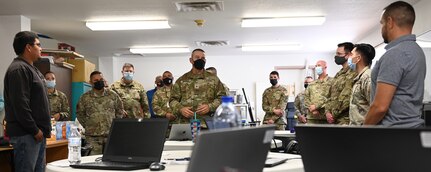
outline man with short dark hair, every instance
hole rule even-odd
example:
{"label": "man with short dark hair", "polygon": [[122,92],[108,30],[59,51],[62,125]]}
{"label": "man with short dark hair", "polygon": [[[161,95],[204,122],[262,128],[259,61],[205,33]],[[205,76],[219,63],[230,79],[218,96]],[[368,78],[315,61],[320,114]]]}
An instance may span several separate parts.
{"label": "man with short dark hair", "polygon": [[371,98],[370,94],[371,80],[371,71],[370,66],[371,68],[372,61],[375,55],[375,51],[374,47],[369,44],[356,44],[348,61],[349,67],[353,70],[358,74],[354,80],[354,84],[352,90],[352,94],[350,99],[349,116],[350,121],[349,125],[362,125],[364,121],[365,116],[368,112],[371,103],[370,98]]}
{"label": "man with short dark hair", "polygon": [[[221,103],[221,97],[227,94],[223,87],[223,86],[218,77],[206,71],[205,70],[206,57],[205,56],[205,50],[200,49],[193,50],[189,61],[192,65],[192,69],[179,78],[178,79],[173,86],[170,99],[170,106],[177,117],[180,123],[190,123],[190,118],[191,120],[196,112],[196,114],[198,119],[203,120],[204,117],[212,115]],[[207,128],[205,123],[201,123],[203,128]]]}
{"label": "man with short dark hair", "polygon": [[381,25],[381,33],[385,43],[388,43],[385,53],[376,64],[372,70],[371,75],[371,105],[364,123],[366,125],[380,125],[392,127],[418,127],[422,126],[424,121],[421,118],[421,110],[423,105],[424,87],[424,82],[426,74],[426,62],[424,53],[422,49],[416,42],[416,36],[412,34],[412,30],[415,20],[415,12],[413,7],[408,3],[401,1],[397,1],[386,7],[380,21]]}
{"label": "man with short dark hair", "polygon": [[174,121],[177,117],[173,114],[172,110],[169,105],[169,101],[171,93],[173,82],[173,78],[174,80],[172,73],[169,71],[165,71],[162,75],[163,87],[157,90],[155,94],[154,93],[153,101],[152,103],[155,115],[165,118],[169,119],[169,121]]}
{"label": "man with short dark hair", "polygon": [[27,31],[23,31],[16,34],[13,43],[14,50],[18,57],[14,59],[7,70],[4,79],[5,117],[7,123],[6,128],[6,133],[11,139],[11,143],[14,149],[14,157],[13,159],[15,171],[24,172],[41,172],[45,171],[45,159],[46,139],[51,136],[50,112],[46,86],[43,74],[32,64],[40,59],[42,50],[39,38],[35,33]]}
{"label": "man with short dark hair", "polygon": [[149,106],[149,110],[151,117],[151,118],[155,118],[157,117],[155,113],[154,112],[152,103],[153,101],[153,97],[155,93],[158,89],[162,88],[164,84],[163,83],[162,76],[159,75],[155,77],[155,82],[154,80],[155,88],[147,91],[146,93],[148,101]]}
{"label": "man with short dark hair", "polygon": [[100,154],[104,151],[102,149],[106,141],[109,131],[112,122],[114,118],[122,118],[124,115],[124,111],[123,104],[119,96],[115,92],[110,89],[105,87],[105,81],[102,73],[98,71],[95,71],[90,74],[90,79],[89,83],[93,86],[91,90],[83,94],[79,100],[77,106],[77,118],[82,125],[85,129],[85,136],[88,143],[94,147],[90,154],[95,155]]}
{"label": "man with short dark hair", "polygon": [[308,111],[305,105],[305,91],[307,88],[309,84],[313,82],[313,77],[309,76],[306,76],[304,82],[304,90],[298,94],[297,95],[295,98],[294,102],[295,108],[295,116],[298,117],[298,121],[302,123],[307,123],[306,117]]}
{"label": "man with short dark hair", "polygon": [[326,116],[327,122],[331,124],[348,125],[349,123],[349,110],[350,100],[353,84],[353,80],[357,75],[354,71],[350,69],[347,63],[347,60],[350,55],[354,47],[353,43],[347,42],[338,44],[337,51],[336,49],[335,63],[342,66],[342,67],[332,80],[327,103],[325,104]]}
{"label": "man with short dark hair", "polygon": [[135,80],[134,79],[135,70],[133,65],[129,63],[125,63],[121,71],[123,76],[120,80],[113,83],[110,88],[118,94],[123,102],[124,108],[126,110],[128,118],[150,118],[149,107],[147,96],[146,92],[142,84]]}
{"label": "man with short dark hair", "polygon": [[272,71],[269,76],[269,79],[272,86],[266,89],[263,94],[262,97],[262,108],[265,112],[264,120],[263,123],[266,124],[274,124],[277,126],[276,130],[285,130],[286,123],[285,120],[285,110],[287,103],[288,94],[287,89],[280,85],[278,81],[279,81],[279,73],[276,71]]}

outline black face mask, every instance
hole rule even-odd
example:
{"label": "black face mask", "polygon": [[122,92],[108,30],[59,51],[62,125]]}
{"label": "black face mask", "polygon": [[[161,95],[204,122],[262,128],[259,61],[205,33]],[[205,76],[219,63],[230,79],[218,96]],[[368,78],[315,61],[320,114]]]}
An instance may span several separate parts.
{"label": "black face mask", "polygon": [[173,80],[172,78],[164,78],[163,81],[164,85],[171,85]]}
{"label": "black face mask", "polygon": [[341,56],[335,56],[335,62],[337,65],[341,65],[343,64],[348,60],[344,58],[346,57]]}
{"label": "black face mask", "polygon": [[105,86],[105,81],[101,80],[102,81],[96,81],[94,84],[93,88],[95,88],[97,90],[102,90]]}
{"label": "black face mask", "polygon": [[304,88],[307,88],[309,84],[308,83],[304,83]]}
{"label": "black face mask", "polygon": [[275,86],[278,82],[278,80],[276,79],[270,79],[270,82],[272,86]]}
{"label": "black face mask", "polygon": [[164,85],[163,81],[158,82],[156,83],[157,87],[163,87]]}
{"label": "black face mask", "polygon": [[204,69],[205,65],[206,62],[202,59],[197,59],[199,60],[195,60],[193,64],[193,65],[196,69],[200,70]]}

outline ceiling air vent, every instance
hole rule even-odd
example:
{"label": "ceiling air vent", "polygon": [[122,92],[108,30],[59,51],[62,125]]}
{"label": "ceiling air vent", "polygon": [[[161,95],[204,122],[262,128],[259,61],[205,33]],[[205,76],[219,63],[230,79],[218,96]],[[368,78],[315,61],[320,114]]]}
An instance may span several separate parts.
{"label": "ceiling air vent", "polygon": [[182,12],[199,11],[223,11],[224,7],[223,5],[223,1],[215,1],[211,2],[176,2],[175,4],[178,12]]}
{"label": "ceiling air vent", "polygon": [[229,45],[229,41],[197,41],[195,42],[197,46],[224,46]]}

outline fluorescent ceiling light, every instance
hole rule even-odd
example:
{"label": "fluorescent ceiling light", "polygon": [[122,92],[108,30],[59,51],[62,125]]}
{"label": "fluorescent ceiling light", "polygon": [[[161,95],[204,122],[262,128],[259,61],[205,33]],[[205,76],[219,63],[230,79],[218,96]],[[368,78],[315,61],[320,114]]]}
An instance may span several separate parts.
{"label": "fluorescent ceiling light", "polygon": [[244,45],[241,47],[242,51],[286,51],[297,50],[301,48],[301,44],[286,44],[282,45]]}
{"label": "fluorescent ceiling light", "polygon": [[318,25],[322,25],[325,21],[325,17],[321,16],[317,16],[319,17],[295,17],[275,18],[256,18],[242,19],[242,27],[273,27],[292,26],[303,26]]}
{"label": "fluorescent ceiling light", "polygon": [[186,53],[190,52],[189,48],[187,47],[146,47],[144,48],[130,48],[130,52],[132,53],[139,54],[160,54],[177,53]]}
{"label": "fluorescent ceiling light", "polygon": [[164,29],[171,28],[167,20],[155,20],[153,21],[99,21],[101,22],[95,21],[90,21],[86,22],[86,26],[92,30],[95,31],[119,30],[134,30],[155,29]]}
{"label": "fluorescent ceiling light", "polygon": [[431,48],[431,42],[427,41],[418,41],[420,40],[416,41],[419,46],[423,48]]}

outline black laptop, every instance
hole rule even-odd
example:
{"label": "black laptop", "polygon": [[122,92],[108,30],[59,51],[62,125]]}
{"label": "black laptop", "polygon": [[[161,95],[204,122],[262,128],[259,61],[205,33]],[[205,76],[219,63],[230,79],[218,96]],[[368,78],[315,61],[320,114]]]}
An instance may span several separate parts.
{"label": "black laptop", "polygon": [[408,171],[415,172],[427,172],[431,171],[431,128],[418,128],[414,129],[406,128],[359,127],[323,126],[296,126],[296,137],[300,149],[305,171],[310,172],[369,172],[381,172],[385,171],[392,172],[404,172]]}
{"label": "black laptop", "polygon": [[114,119],[112,123],[110,131],[101,162],[95,162],[83,163],[69,166],[74,168],[93,169],[122,170],[132,170],[149,168],[150,164],[153,162],[160,162],[165,140],[165,134],[168,127],[168,119],[156,118],[158,119]]}
{"label": "black laptop", "polygon": [[204,132],[200,134],[195,145],[194,145],[187,171],[188,172],[214,172],[227,171],[250,172],[260,172],[263,170],[274,134],[275,126],[270,125],[266,126],[249,128],[232,128],[213,130],[208,132]]}

